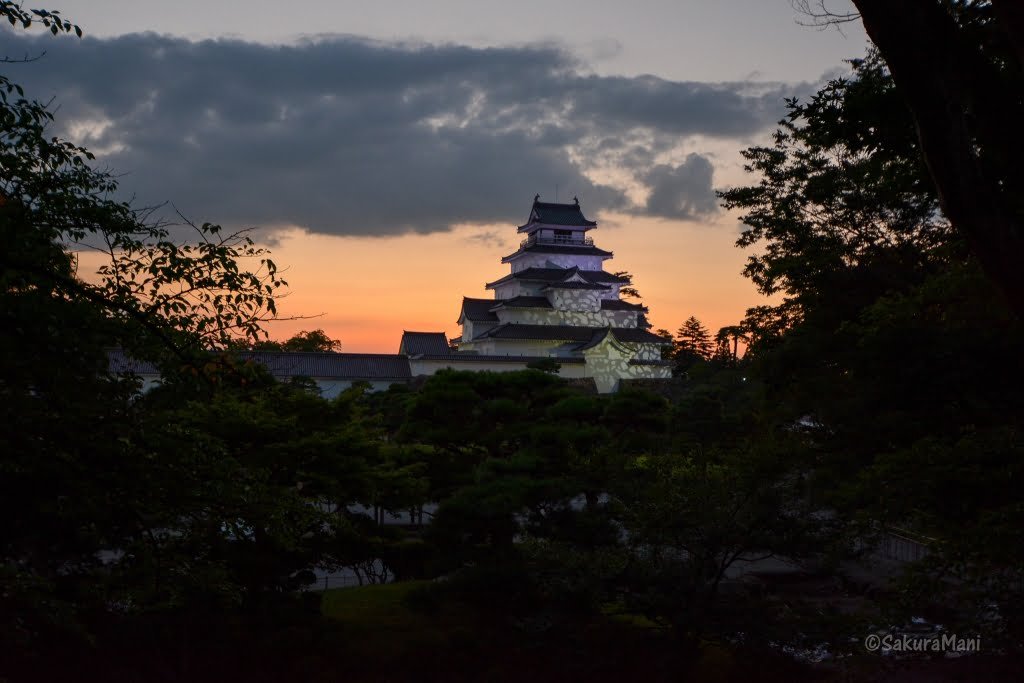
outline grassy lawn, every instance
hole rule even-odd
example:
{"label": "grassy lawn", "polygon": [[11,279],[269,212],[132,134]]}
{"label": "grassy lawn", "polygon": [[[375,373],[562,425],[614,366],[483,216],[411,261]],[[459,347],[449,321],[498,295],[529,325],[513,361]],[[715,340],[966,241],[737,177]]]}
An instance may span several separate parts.
{"label": "grassy lawn", "polygon": [[405,601],[412,592],[428,586],[430,582],[411,581],[398,583],[336,589],[324,592],[321,608],[323,615],[339,627],[344,639],[346,650],[357,653],[368,662],[375,661],[385,664],[418,661],[432,661],[438,658],[464,657],[478,651],[485,643],[474,612],[460,605],[448,605],[431,612],[410,608]]}
{"label": "grassy lawn", "polygon": [[392,625],[408,621],[415,616],[402,602],[412,590],[430,584],[425,581],[406,582],[334,589],[323,592],[322,611],[324,616],[343,622],[365,625]]}

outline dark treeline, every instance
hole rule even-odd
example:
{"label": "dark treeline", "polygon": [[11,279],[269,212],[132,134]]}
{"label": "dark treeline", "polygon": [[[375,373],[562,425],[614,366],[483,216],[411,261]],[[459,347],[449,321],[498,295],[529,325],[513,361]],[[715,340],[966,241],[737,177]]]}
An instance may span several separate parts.
{"label": "dark treeline", "polygon": [[[979,634],[993,651],[1015,652],[1024,633],[1021,591],[1024,544],[1021,323],[941,211],[908,114],[882,60],[872,53],[806,102],[793,101],[770,144],[745,150],[751,185],[722,191],[722,202],[743,213],[747,276],[773,301],[713,335],[693,316],[676,333],[678,376],[657,393],[626,389],[612,396],[594,396],[541,369],[506,374],[443,372],[415,386],[374,393],[359,385],[328,401],[311,381],[280,382],[232,353],[240,347],[267,348],[262,323],[275,315],[274,296],[284,284],[272,260],[242,233],[226,235],[215,225],[194,226],[196,240],[179,243],[147,213],[112,199],[116,178],[92,168],[89,152],[46,135],[51,113],[0,76],[0,363],[0,513],[0,678],[49,681],[87,671],[106,680],[333,680],[348,671],[378,681],[384,661],[395,678],[430,667],[345,649],[348,636],[321,614],[321,593],[307,591],[315,569],[350,569],[364,582],[418,580],[406,606],[425,615],[464,615],[455,644],[436,646],[432,667],[484,666],[498,651],[520,653],[486,675],[514,681],[541,642],[556,643],[565,675],[589,675],[610,660],[601,629],[613,629],[618,654],[639,652],[629,671],[674,678],[711,652],[737,652],[758,667],[785,646],[857,653],[864,633],[925,615],[962,635]],[[877,540],[891,529],[925,540],[930,553],[880,594],[865,596],[841,578],[850,563],[866,566]],[[824,594],[794,594],[744,580],[736,571],[780,557],[834,587]],[[165,381],[145,394],[133,375],[111,375],[106,364],[111,346],[160,366]],[[18,25],[43,21],[57,33],[77,30],[64,20],[1,2],[0,15]],[[84,244],[108,255],[96,281],[78,277],[74,252]],[[331,351],[338,344],[317,330],[272,348]],[[423,525],[381,526],[379,510],[422,518]],[[366,625],[390,638],[387,621]]]}

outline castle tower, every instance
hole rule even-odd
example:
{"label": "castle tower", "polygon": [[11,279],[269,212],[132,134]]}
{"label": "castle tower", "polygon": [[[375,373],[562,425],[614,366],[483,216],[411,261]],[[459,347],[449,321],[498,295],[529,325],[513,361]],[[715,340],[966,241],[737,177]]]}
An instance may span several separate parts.
{"label": "castle tower", "polygon": [[510,264],[510,274],[485,285],[494,292],[494,299],[464,298],[458,322],[463,327],[458,352],[453,356],[514,357],[525,359],[551,358],[563,364],[562,375],[593,378],[601,393],[617,390],[621,378],[670,378],[670,363],[661,360],[661,348],[673,342],[648,331],[644,306],[620,300],[620,287],[630,284],[628,279],[606,271],[603,264],[614,255],[597,247],[588,233],[598,225],[585,217],[577,200],[570,204],[541,202],[536,196],[526,223],[517,228],[525,236],[517,251],[502,258],[502,263]]}

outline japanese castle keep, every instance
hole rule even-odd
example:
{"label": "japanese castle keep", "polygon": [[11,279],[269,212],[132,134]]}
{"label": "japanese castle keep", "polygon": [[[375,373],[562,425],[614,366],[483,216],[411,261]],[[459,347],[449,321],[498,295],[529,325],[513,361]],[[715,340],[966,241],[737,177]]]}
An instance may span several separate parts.
{"label": "japanese castle keep", "polygon": [[583,215],[578,200],[571,204],[541,202],[537,196],[526,221],[517,231],[525,237],[516,251],[500,259],[511,268],[508,274],[485,285],[494,293],[493,299],[463,298],[458,322],[463,330],[455,351],[441,352],[442,333],[405,333],[400,351],[409,356],[414,374],[432,374],[436,362],[446,367],[491,366],[486,369],[517,369],[539,359],[552,358],[561,365],[559,375],[571,378],[591,378],[601,394],[617,390],[621,379],[654,379],[671,377],[670,364],[661,360],[661,348],[673,342],[648,331],[644,306],[620,300],[620,288],[630,282],[605,270],[604,265],[614,254],[597,247],[588,233],[598,225]]}
{"label": "japanese castle keep", "polygon": [[[501,259],[511,272],[485,285],[494,298],[463,298],[457,320],[462,335],[450,342],[445,333],[404,331],[397,354],[304,353],[248,351],[241,356],[263,364],[277,377],[305,376],[315,380],[323,396],[332,397],[356,382],[369,382],[373,389],[385,389],[393,383],[407,383],[446,368],[475,371],[518,371],[547,358],[559,363],[559,376],[593,384],[599,393],[617,392],[623,380],[671,378],[671,363],[661,360],[661,350],[673,341],[649,332],[645,306],[620,300],[620,289],[630,281],[605,270],[605,264],[614,254],[597,247],[589,233],[598,226],[584,216],[578,201],[568,204],[540,202],[537,196],[525,223],[517,228],[523,238],[517,250]],[[113,371],[132,370],[148,381],[158,381],[158,370],[114,352],[110,358]]]}

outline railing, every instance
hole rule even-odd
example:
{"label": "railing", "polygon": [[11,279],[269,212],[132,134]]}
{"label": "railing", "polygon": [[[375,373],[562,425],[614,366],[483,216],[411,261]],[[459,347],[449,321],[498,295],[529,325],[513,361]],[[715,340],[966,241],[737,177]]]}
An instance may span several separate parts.
{"label": "railing", "polygon": [[535,235],[521,241],[520,248],[525,248],[530,246],[539,245],[576,246],[582,247],[585,246],[593,246],[594,243],[592,237],[584,237],[580,239],[569,236],[540,237]]}
{"label": "railing", "polygon": [[921,537],[912,537],[909,532],[897,529],[888,529],[882,537],[876,552],[884,558],[901,562],[915,562],[924,558],[929,552],[928,543],[929,539]]}

